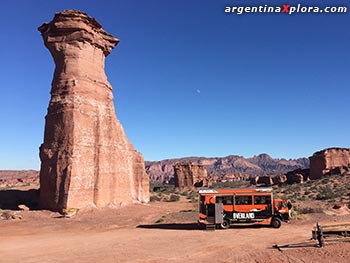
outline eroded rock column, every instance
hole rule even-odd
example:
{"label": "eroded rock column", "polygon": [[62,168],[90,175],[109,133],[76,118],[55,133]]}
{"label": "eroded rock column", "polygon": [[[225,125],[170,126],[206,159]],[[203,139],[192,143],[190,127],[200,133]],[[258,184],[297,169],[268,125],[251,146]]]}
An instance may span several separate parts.
{"label": "eroded rock column", "polygon": [[207,172],[204,166],[205,165],[190,163],[176,163],[174,166],[174,177],[175,187],[187,187],[185,186],[194,187],[192,186],[199,187],[207,187],[211,185],[211,183],[208,177]]}
{"label": "eroded rock column", "polygon": [[112,88],[106,77],[104,69],[105,58],[118,43],[118,39],[105,32],[98,22],[83,12],[68,10],[55,14],[54,19],[49,23],[45,23],[39,28],[46,46],[53,57],[56,66],[52,83],[51,96],[45,125],[44,142],[40,148],[41,167],[40,174],[40,200],[42,208],[60,211],[65,208],[82,208],[90,205],[99,207],[124,205],[136,202],[149,202],[149,181],[146,173],[142,155],[136,151],[126,137],[122,126],[116,116],[113,101]]}

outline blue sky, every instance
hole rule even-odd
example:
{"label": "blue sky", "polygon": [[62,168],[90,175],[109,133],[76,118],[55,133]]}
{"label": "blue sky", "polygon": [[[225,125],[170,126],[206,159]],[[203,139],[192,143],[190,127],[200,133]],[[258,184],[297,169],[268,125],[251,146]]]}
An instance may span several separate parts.
{"label": "blue sky", "polygon": [[349,5],[347,1],[271,1],[197,0],[99,1],[87,0],[75,1],[69,0],[43,1],[2,1],[0,21],[2,26],[1,56],[0,153],[0,169],[40,169],[38,149],[43,140],[44,121],[50,97],[49,92],[54,69],[54,63],[37,30],[42,23],[51,21],[55,12],[67,9],[79,9],[96,18],[108,32],[119,38],[121,42],[106,59],[106,72],[114,91],[116,112],[130,140],[138,151],[142,152],[146,160],[158,160],[177,157],[194,156],[206,156],[211,157],[235,154],[248,157],[262,153],[267,153],[276,158],[289,158],[306,157],[326,147],[349,147],[350,113],[349,101],[350,49],[349,13],[340,15],[328,14],[300,14],[288,15],[264,14],[228,15],[223,12],[226,5],[241,5],[298,3],[324,5]]}

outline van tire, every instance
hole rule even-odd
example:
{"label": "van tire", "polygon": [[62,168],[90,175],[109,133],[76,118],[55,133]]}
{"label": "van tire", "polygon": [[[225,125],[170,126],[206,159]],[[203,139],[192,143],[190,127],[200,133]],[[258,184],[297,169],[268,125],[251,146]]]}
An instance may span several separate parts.
{"label": "van tire", "polygon": [[273,217],[271,221],[271,226],[274,228],[280,228],[282,222],[279,218],[275,217]]}
{"label": "van tire", "polygon": [[229,220],[225,219],[222,221],[224,222],[219,225],[221,229],[226,229],[230,228],[230,224]]}

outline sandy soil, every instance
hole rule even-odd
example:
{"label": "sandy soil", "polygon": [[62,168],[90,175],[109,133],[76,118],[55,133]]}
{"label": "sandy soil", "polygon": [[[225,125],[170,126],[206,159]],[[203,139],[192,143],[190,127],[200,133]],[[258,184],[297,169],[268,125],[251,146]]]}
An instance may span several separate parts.
{"label": "sandy soil", "polygon": [[[332,243],[328,242],[324,248],[316,248],[316,241],[310,241],[311,230],[316,221],[323,223],[333,223],[345,221],[350,221],[349,215],[335,216],[315,214],[303,220],[295,220],[288,224],[283,224],[280,229],[273,229],[269,227],[237,227],[226,230],[207,231],[199,228],[196,223],[197,217],[196,204],[189,203],[185,198],[179,202],[173,203],[157,202],[145,205],[137,205],[115,209],[89,210],[81,211],[73,218],[61,218],[59,214],[46,211],[20,211],[23,220],[0,221],[0,262],[175,262],[339,262],[350,262],[350,242]],[[290,244],[290,248],[282,248],[282,252],[271,247],[275,244],[283,245]],[[155,221],[164,221],[159,224]]]}

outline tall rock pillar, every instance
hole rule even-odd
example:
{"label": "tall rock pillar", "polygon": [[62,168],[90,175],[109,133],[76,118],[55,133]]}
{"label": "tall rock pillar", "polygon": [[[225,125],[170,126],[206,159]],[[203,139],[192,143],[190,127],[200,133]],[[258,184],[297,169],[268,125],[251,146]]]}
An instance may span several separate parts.
{"label": "tall rock pillar", "polygon": [[58,211],[67,208],[80,208],[88,206],[95,206],[99,207],[124,205],[136,202],[149,202],[149,181],[146,173],[142,155],[136,151],[126,137],[122,126],[116,116],[113,101],[112,88],[106,77],[104,69],[105,58],[120,40],[105,32],[97,21],[81,11],[67,10],[55,14],[54,19],[49,23],[45,23],[38,28],[42,35],[45,44],[53,57],[56,66],[52,83],[51,94],[45,126],[44,141],[40,148],[41,169],[40,174],[40,202],[42,208]]}

